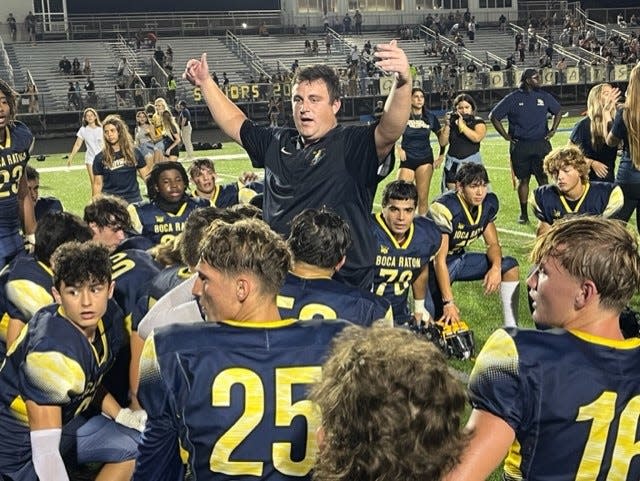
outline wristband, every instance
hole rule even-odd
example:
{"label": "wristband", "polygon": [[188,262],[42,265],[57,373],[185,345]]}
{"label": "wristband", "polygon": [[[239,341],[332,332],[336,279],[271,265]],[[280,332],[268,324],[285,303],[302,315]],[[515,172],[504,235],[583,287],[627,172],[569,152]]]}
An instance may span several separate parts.
{"label": "wristband", "polygon": [[24,236],[25,238],[25,242],[28,244],[35,245],[35,234],[28,234]]}
{"label": "wristband", "polygon": [[417,313],[421,312],[421,313],[425,312],[425,300],[423,299],[417,300],[419,299],[414,299],[414,314]]}
{"label": "wristband", "polygon": [[443,306],[449,305],[450,304],[454,304],[454,300],[453,298],[451,299],[447,299],[449,300],[443,299],[442,302]]}

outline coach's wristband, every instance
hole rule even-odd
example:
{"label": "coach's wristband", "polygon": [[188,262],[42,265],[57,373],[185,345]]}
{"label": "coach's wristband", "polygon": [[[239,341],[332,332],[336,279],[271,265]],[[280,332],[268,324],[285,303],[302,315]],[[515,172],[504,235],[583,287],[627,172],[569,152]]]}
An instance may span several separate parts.
{"label": "coach's wristband", "polygon": [[443,306],[449,305],[450,304],[454,304],[454,300],[453,298],[451,299],[447,299],[449,300],[443,299],[442,302]]}
{"label": "coach's wristband", "polygon": [[35,245],[35,234],[28,234],[24,236],[25,238],[25,242],[28,244]]}

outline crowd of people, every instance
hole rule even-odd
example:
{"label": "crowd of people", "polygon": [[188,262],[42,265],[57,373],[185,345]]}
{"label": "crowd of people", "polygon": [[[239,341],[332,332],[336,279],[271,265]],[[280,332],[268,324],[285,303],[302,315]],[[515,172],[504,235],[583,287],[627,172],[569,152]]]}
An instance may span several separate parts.
{"label": "crowd of people", "polygon": [[[514,479],[639,479],[640,463],[628,447],[635,442],[640,386],[634,376],[640,360],[640,339],[624,339],[619,316],[640,288],[640,256],[637,237],[624,227],[633,210],[640,211],[640,65],[633,68],[623,104],[620,91],[607,84],[596,85],[589,96],[587,117],[574,127],[569,145],[552,149],[551,142],[561,119],[561,104],[541,87],[537,69],[524,70],[518,88],[494,105],[488,118],[505,143],[523,225],[531,209],[539,222],[532,254],[534,266],[526,281],[536,330],[518,329],[520,270],[516,259],[503,250],[495,223],[502,200],[490,190],[490,178],[479,151],[487,129],[470,94],[455,95],[442,121],[425,107],[423,89],[413,87],[411,67],[403,50],[394,42],[377,45],[368,62],[394,76],[391,90],[373,125],[338,125],[342,93],[340,73],[325,65],[298,67],[291,73],[293,129],[252,122],[228,97],[209,68],[206,54],[187,63],[183,77],[199,89],[215,123],[248,153],[252,166],[264,170],[263,182],[249,171],[237,182],[219,186],[211,159],[190,157],[190,111],[179,101],[177,121],[165,97],[137,111],[135,133],[114,113],[102,119],[93,108],[86,108],[68,162],[70,166],[83,143],[92,196],[80,218],[50,199],[39,208],[38,175],[27,166],[34,135],[16,118],[16,93],[0,80],[0,168],[6,180],[0,187],[0,310],[7,318],[0,381],[0,475],[14,481],[68,480],[71,466],[99,463],[98,480],[156,480],[256,478],[321,480],[386,479],[483,480],[504,460],[505,475]],[[480,351],[466,391],[449,373],[443,353],[409,329],[438,321],[453,327],[463,318],[452,283],[481,281],[485,295],[500,296],[503,320]],[[443,165],[443,193],[428,203],[433,170]],[[399,179],[385,183],[380,212],[373,212],[375,193],[396,162]],[[466,428],[461,427],[467,397],[473,409]],[[469,244],[482,236],[485,252],[468,251]],[[188,165],[178,162],[180,144],[185,143]],[[616,148],[621,144],[623,153],[614,176]],[[146,200],[139,188],[137,176],[146,182]],[[529,193],[532,174],[539,186]]]}

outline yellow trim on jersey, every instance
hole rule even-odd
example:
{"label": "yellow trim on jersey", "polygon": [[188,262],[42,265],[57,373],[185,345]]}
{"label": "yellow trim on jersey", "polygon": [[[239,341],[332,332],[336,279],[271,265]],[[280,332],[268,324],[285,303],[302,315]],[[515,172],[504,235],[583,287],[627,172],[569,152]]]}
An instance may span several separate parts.
{"label": "yellow trim on jersey", "polygon": [[29,319],[41,308],[49,304],[53,303],[54,300],[50,291],[49,291],[42,286],[28,279],[16,279],[8,282],[5,287],[5,292],[7,297],[20,311],[25,317]]}
{"label": "yellow trim on jersey", "polygon": [[298,319],[289,318],[289,319],[276,320],[272,321],[261,322],[251,321],[234,321],[230,320],[218,321],[222,324],[230,325],[235,327],[252,328],[274,328],[285,327],[297,323]]}
{"label": "yellow trim on jersey", "polygon": [[214,189],[211,195],[210,200],[210,204],[215,207],[217,204],[217,200],[221,190],[219,186],[216,184],[214,184]]}
{"label": "yellow trim on jersey", "polygon": [[188,203],[189,202],[184,202],[182,206],[180,207],[176,213],[177,214],[173,214],[169,212],[166,212],[167,216],[170,217],[179,217],[183,215],[185,210],[186,210]]}
{"label": "yellow trim on jersey", "polygon": [[257,192],[252,189],[248,188],[249,187],[242,186],[241,188],[240,186],[238,193],[238,197],[239,203],[248,204],[257,194]]}
{"label": "yellow trim on jersey", "polygon": [[502,329],[498,329],[489,337],[477,358],[471,373],[469,377],[486,376],[492,377],[501,371],[505,371],[517,374],[519,370],[519,356],[515,342],[509,333]]}
{"label": "yellow trim on jersey", "polygon": [[386,234],[393,244],[396,249],[406,249],[410,244],[412,240],[414,233],[414,224],[412,220],[408,231],[405,238],[400,244],[397,240],[386,224],[383,217],[381,212],[375,213],[375,218],[377,222]]}
{"label": "yellow trim on jersey", "polygon": [[625,350],[635,349],[640,347],[640,338],[634,338],[619,340],[610,339],[597,336],[578,330],[569,330],[568,332],[582,340],[590,343]]}
{"label": "yellow trim on jersey", "polygon": [[126,315],[124,319],[124,323],[125,329],[128,335],[130,336],[132,332],[132,313],[130,313]]}
{"label": "yellow trim on jersey", "polygon": [[609,218],[619,210],[622,206],[624,202],[624,195],[620,186],[615,186],[611,191],[607,205],[602,215],[605,218]]}
{"label": "yellow trim on jersey", "polygon": [[507,456],[504,462],[504,471],[507,476],[511,479],[519,480],[523,479],[521,468],[522,459],[521,450],[521,446],[519,442],[516,438],[510,448]]}
{"label": "yellow trim on jersey", "polygon": [[483,204],[480,204],[477,209],[477,215],[475,219],[473,217],[466,202],[459,192],[456,195],[470,224],[475,226],[480,222],[482,215]]}
{"label": "yellow trim on jersey", "polygon": [[42,262],[41,261],[37,261],[37,264],[48,274],[53,278],[54,274],[51,268]]}
{"label": "yellow trim on jersey", "polygon": [[[91,342],[87,338],[87,341],[91,347],[95,358],[97,363],[101,365],[107,360],[108,356],[108,344],[105,333],[104,325],[102,319],[100,319],[97,324],[94,339],[96,335],[99,337],[103,345],[102,353],[103,352],[102,358],[99,356],[97,351]],[[66,314],[64,308],[60,305],[57,310],[58,315],[59,315],[69,322],[75,327],[81,330]]]}
{"label": "yellow trim on jersey", "polygon": [[6,342],[6,338],[9,322],[10,317],[9,316],[6,312],[2,314],[2,318],[0,320],[0,342]]}
{"label": "yellow trim on jersey", "polygon": [[586,197],[590,189],[590,183],[588,182],[584,186],[584,190],[577,203],[574,209],[571,209],[564,194],[560,193],[559,197],[561,202],[567,213],[574,213],[578,212]]}
{"label": "yellow trim on jersey", "polygon": [[63,353],[55,351],[49,351],[45,352],[31,352],[27,355],[24,363],[26,374],[32,384],[42,391],[47,392],[51,400],[51,404],[66,403],[70,401],[70,394],[79,394],[83,393],[86,383],[85,373],[79,363],[75,360],[68,357]]}
{"label": "yellow trim on jersey", "polygon": [[28,426],[28,416],[26,406],[26,404],[21,396],[16,396],[9,406],[11,412],[16,419],[20,422]]}
{"label": "yellow trim on jersey", "polygon": [[129,213],[131,221],[131,224],[134,230],[139,234],[142,232],[143,227],[139,217],[138,210],[134,204],[130,204],[127,206],[127,210]]}
{"label": "yellow trim on jersey", "polygon": [[439,202],[433,202],[429,209],[429,215],[439,227],[446,229],[449,233],[453,234],[453,226],[452,222],[453,216],[451,212],[448,207],[443,204]]}

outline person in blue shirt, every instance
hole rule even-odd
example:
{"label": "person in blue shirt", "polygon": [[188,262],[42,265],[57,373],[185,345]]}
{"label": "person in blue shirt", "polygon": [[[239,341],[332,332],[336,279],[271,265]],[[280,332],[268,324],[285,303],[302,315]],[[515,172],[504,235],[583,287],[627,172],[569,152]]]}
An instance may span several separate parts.
{"label": "person in blue shirt", "polygon": [[[542,162],[544,157],[551,149],[550,139],[555,134],[561,119],[561,107],[557,100],[550,94],[540,89],[540,78],[537,70],[529,68],[522,73],[521,81],[518,89],[504,97],[490,112],[489,117],[496,130],[510,145],[510,158],[512,174],[517,181],[517,190],[520,206],[520,215],[517,222],[524,224],[529,222],[527,208],[528,204],[530,176],[534,175],[539,185],[547,184],[548,180],[543,170]],[[548,129],[547,114],[554,115],[551,129]],[[509,123],[508,134],[504,127],[501,120],[506,117]]]}
{"label": "person in blue shirt", "polygon": [[15,256],[24,251],[24,240],[20,232],[22,227],[28,243],[34,244],[33,236],[36,225],[33,202],[28,190],[27,180],[23,174],[28,161],[34,140],[33,135],[27,126],[15,120],[17,109],[17,94],[7,83],[0,79],[0,269],[11,261]]}
{"label": "person in blue shirt", "polygon": [[138,202],[142,200],[136,174],[144,179],[147,175],[149,170],[143,155],[139,149],[134,146],[133,140],[127,126],[120,116],[114,114],[106,117],[103,122],[104,142],[103,150],[96,155],[93,164],[94,179],[92,186],[92,194],[94,198],[103,193],[119,196],[128,203]]}
{"label": "person in blue shirt", "polygon": [[611,147],[606,144],[606,138],[613,118],[616,112],[616,104],[621,94],[620,90],[606,83],[602,83],[595,86],[590,90],[587,101],[587,115],[576,123],[570,135],[570,143],[579,146],[584,153],[590,168],[589,177],[590,181],[603,181],[613,183],[615,178],[615,163],[617,155],[617,147]]}
{"label": "person in blue shirt", "polygon": [[[435,114],[425,108],[425,102],[424,91],[420,88],[412,88],[411,111],[407,125],[401,138],[396,145],[396,154],[400,162],[398,173],[398,180],[405,180],[409,182],[415,182],[418,192],[417,215],[423,215],[427,214],[430,184],[434,168],[442,164],[444,157],[444,146],[446,142],[443,134],[444,130]],[[435,162],[430,140],[431,132],[435,134],[438,141],[439,151],[437,160]]]}
{"label": "person in blue shirt", "polygon": [[627,223],[635,209],[636,215],[636,226],[640,231],[640,90],[640,66],[636,65],[631,71],[627,88],[625,103],[616,113],[611,129],[607,136],[606,143],[611,147],[616,147],[622,142],[623,146],[622,153],[616,177],[616,182],[622,189],[624,196],[624,205],[616,217]]}

